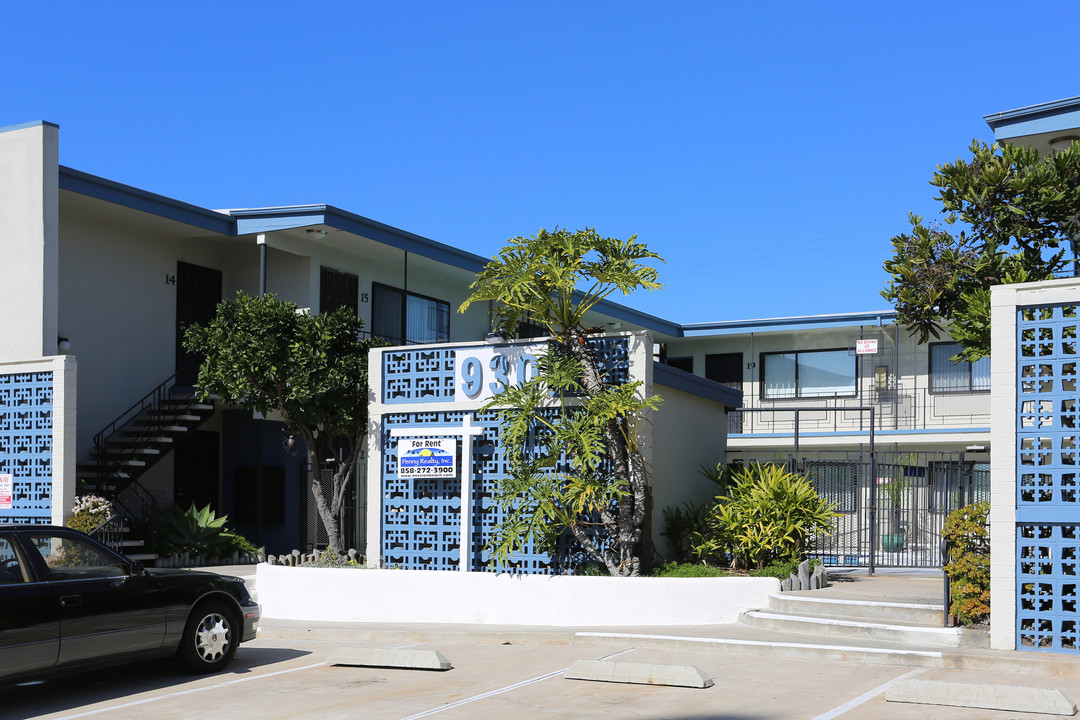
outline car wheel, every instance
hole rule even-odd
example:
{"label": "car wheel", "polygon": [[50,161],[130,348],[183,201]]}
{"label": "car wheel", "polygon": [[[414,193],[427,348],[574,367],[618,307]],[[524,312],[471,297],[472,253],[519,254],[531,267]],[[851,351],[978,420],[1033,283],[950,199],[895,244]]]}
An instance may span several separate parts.
{"label": "car wheel", "polygon": [[192,673],[207,673],[219,671],[229,663],[235,654],[238,642],[238,631],[232,611],[223,603],[215,601],[208,601],[195,607],[188,619],[177,655],[178,661]]}

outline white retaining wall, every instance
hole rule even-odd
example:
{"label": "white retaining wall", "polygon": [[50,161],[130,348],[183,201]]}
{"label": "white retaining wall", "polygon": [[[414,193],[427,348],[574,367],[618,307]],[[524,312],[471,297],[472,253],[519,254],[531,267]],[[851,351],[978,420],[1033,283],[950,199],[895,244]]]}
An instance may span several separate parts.
{"label": "white retaining wall", "polygon": [[264,563],[257,566],[256,581],[263,618],[312,621],[389,623],[446,623],[549,626],[705,625],[736,622],[741,610],[765,607],[768,594],[780,590],[776,578],[628,578],[553,576],[366,569],[337,569],[273,566]]}

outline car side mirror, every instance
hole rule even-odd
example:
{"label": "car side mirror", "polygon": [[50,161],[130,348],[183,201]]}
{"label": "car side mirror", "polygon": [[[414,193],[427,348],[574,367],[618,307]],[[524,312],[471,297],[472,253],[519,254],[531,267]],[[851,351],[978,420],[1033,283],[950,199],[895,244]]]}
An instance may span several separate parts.
{"label": "car side mirror", "polygon": [[145,573],[145,569],[143,563],[139,561],[131,561],[129,565],[129,575],[134,576],[139,576]]}

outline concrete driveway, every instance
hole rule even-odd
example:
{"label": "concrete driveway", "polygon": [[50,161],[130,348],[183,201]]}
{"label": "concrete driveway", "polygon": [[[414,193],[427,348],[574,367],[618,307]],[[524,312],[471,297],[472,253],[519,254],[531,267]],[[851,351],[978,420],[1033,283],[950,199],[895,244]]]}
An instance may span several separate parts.
{"label": "concrete driveway", "polygon": [[[889,703],[882,696],[888,683],[916,672],[919,677],[963,679],[964,673],[884,665],[865,665],[836,661],[799,660],[623,647],[516,645],[364,643],[367,647],[404,647],[437,649],[453,663],[453,669],[444,672],[329,666],[324,661],[342,642],[261,638],[241,648],[233,665],[223,674],[195,677],[183,674],[167,662],[148,663],[0,690],[0,715],[7,720],[28,719],[122,718],[129,720],[212,718],[232,720],[323,719],[405,720],[428,717],[450,720],[498,718],[635,718],[764,720],[786,718],[865,720],[922,718],[953,719],[1046,718],[1046,715]],[[697,665],[717,683],[708,690],[574,681],[560,675],[577,660],[604,658],[622,661]],[[1018,684],[1056,686],[1074,697],[1080,696],[1079,681],[1016,675],[1003,678]],[[969,676],[973,682],[1003,681],[982,673]]]}

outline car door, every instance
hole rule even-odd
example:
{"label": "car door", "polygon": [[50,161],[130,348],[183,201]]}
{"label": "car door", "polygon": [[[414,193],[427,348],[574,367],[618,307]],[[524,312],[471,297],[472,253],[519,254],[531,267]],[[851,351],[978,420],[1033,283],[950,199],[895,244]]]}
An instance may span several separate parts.
{"label": "car door", "polygon": [[28,558],[22,555],[16,545],[14,533],[0,532],[0,608],[4,608],[0,615],[0,678],[49,670],[57,661],[59,646],[59,608],[57,603],[51,602],[52,590],[46,582],[38,582]]}
{"label": "car door", "polygon": [[159,582],[140,571],[133,574],[131,562],[80,534],[58,529],[42,531],[26,531],[26,536],[42,557],[59,611],[60,648],[57,667],[76,665],[161,649],[165,632],[165,612],[164,599]]}

